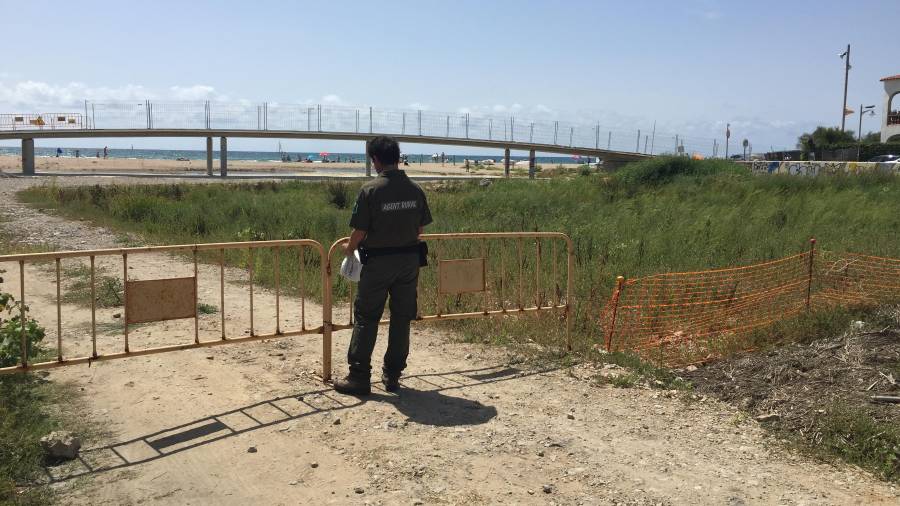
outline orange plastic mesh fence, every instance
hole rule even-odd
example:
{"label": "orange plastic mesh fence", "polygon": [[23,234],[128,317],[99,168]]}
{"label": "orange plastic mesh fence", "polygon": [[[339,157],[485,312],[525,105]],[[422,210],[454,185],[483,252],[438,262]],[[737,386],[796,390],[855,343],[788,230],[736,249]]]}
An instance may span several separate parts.
{"label": "orange plastic mesh fence", "polygon": [[752,349],[753,343],[751,337],[755,331],[795,315],[808,308],[839,304],[875,303],[900,300],[900,259],[886,258],[849,253],[844,255],[811,250],[807,252],[768,262],[742,267],[694,272],[660,274],[620,282],[601,312],[601,322],[607,351],[634,351],[646,359],[673,366],[702,362],[723,356],[732,351]]}
{"label": "orange plastic mesh fence", "polygon": [[810,251],[770,262],[743,267],[694,272],[660,274],[626,281],[621,286],[617,302],[615,293],[602,312],[601,323],[605,331],[607,351],[634,351],[648,359],[671,365],[694,363],[720,356],[732,350],[746,348],[747,338],[753,331],[805,309],[810,281]]}
{"label": "orange plastic mesh fence", "polygon": [[900,299],[900,259],[888,258],[849,253],[845,254],[832,254],[826,252],[816,263],[814,303],[819,304],[846,304],[873,303],[883,301],[892,301]]}

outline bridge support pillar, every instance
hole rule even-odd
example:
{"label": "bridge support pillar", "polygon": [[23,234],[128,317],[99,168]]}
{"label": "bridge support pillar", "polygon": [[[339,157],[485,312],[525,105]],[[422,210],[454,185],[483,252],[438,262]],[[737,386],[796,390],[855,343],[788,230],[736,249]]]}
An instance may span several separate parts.
{"label": "bridge support pillar", "polygon": [[213,137],[206,137],[206,146],[207,162],[206,160],[207,174],[209,176],[213,176]]}
{"label": "bridge support pillar", "polygon": [[366,176],[369,177],[371,176],[371,160],[368,153],[369,153],[369,141],[366,141],[365,146],[365,162]]}
{"label": "bridge support pillar", "polygon": [[227,137],[220,137],[220,176],[225,177],[227,176]]}
{"label": "bridge support pillar", "polygon": [[532,148],[529,152],[529,179],[535,179],[536,166],[535,162],[536,158],[535,150]]}
{"label": "bridge support pillar", "polygon": [[504,176],[507,178],[511,177],[510,176],[510,150],[509,148],[505,148],[504,161]]}
{"label": "bridge support pillar", "polygon": [[22,157],[22,171],[23,175],[35,175],[35,169],[34,140],[31,138],[22,138],[22,147],[21,151]]}

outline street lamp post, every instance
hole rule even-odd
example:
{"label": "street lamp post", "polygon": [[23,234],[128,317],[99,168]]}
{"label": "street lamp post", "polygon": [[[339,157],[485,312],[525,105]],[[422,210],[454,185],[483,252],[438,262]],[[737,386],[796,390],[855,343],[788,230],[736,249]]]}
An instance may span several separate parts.
{"label": "street lamp post", "polygon": [[863,107],[861,103],[859,111],[859,121],[858,138],[857,161],[860,161],[861,147],[862,120],[863,116],[867,113],[871,116],[875,115],[874,109],[876,105],[871,105]]}
{"label": "street lamp post", "polygon": [[726,123],[726,137],[725,156],[726,161],[729,157],[729,143],[731,134],[730,129],[730,123]]}
{"label": "street lamp post", "polygon": [[845,63],[845,77],[844,84],[843,105],[842,109],[841,132],[844,132],[845,128],[845,121],[847,113],[846,112],[848,84],[849,71],[851,67],[850,62],[850,44],[848,44],[845,52],[839,54],[840,58],[844,59]]}

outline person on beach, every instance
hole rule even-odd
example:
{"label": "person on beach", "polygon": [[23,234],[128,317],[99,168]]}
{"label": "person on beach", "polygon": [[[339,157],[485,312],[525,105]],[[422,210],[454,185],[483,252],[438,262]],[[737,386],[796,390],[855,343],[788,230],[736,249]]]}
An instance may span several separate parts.
{"label": "person on beach", "polygon": [[348,351],[349,375],[334,382],[335,391],[352,395],[368,395],[371,391],[371,359],[386,301],[390,295],[390,321],[387,346],[382,369],[382,380],[387,391],[394,392],[399,388],[399,378],[406,367],[409,350],[410,321],[417,316],[417,284],[420,266],[426,265],[427,248],[420,238],[425,226],[431,223],[432,219],[424,190],[398,168],[401,159],[399,144],[391,137],[379,136],[369,141],[367,153],[379,175],[363,185],[353,208],[350,225],[353,230],[345,250],[346,257],[353,257],[358,250],[362,267],[354,309],[355,323]]}
{"label": "person on beach", "polygon": [[108,147],[105,146],[103,149],[103,158],[106,159],[108,158]]}
{"label": "person on beach", "polygon": [[56,157],[60,157],[61,156],[63,152],[62,149],[58,147],[56,151]]}

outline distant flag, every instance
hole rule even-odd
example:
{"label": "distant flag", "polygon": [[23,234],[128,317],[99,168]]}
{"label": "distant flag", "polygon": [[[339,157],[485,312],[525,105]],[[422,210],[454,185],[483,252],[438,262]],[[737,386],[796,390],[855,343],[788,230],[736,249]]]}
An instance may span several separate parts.
{"label": "distant flag", "polygon": [[844,114],[845,116],[854,114],[855,112],[855,111],[848,107],[845,107],[844,112]]}

